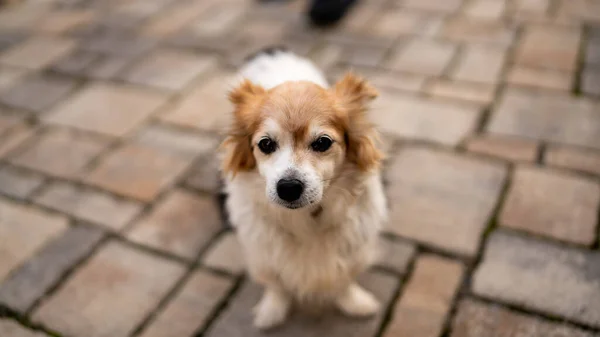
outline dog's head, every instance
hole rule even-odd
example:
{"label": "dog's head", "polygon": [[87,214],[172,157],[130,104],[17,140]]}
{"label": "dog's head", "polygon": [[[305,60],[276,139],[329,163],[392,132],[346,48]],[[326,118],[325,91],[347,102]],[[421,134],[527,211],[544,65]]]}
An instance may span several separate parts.
{"label": "dog's head", "polygon": [[264,180],[268,199],[276,204],[292,209],[319,203],[327,189],[346,164],[354,165],[359,171],[370,171],[378,168],[382,155],[376,146],[376,132],[366,118],[367,103],[377,96],[377,92],[364,80],[349,73],[332,88],[328,89],[309,82],[287,82],[268,90],[247,81],[243,82],[230,93],[230,99],[235,105],[233,128],[223,144],[226,150],[223,171],[235,177],[237,172],[257,170]]}

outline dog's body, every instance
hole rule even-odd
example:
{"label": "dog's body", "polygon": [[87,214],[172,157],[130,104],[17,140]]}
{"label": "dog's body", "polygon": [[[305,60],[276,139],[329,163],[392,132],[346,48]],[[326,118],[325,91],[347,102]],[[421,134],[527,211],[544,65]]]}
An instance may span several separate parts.
{"label": "dog's body", "polygon": [[[266,287],[265,295],[256,308],[255,324],[262,328],[268,328],[283,322],[293,301],[312,308],[332,303],[349,315],[363,316],[372,314],[377,310],[378,304],[374,297],[354,283],[355,277],[369,266],[375,258],[379,230],[386,217],[386,204],[378,166],[374,165],[371,169],[361,169],[357,163],[349,160],[344,156],[333,161],[337,163],[327,178],[314,178],[309,174],[302,175],[304,165],[297,164],[298,176],[307,185],[305,194],[309,194],[311,185],[323,185],[318,201],[309,200],[302,206],[283,206],[274,201],[269,189],[270,176],[278,175],[277,179],[286,172],[296,170],[291,154],[287,160],[265,158],[253,168],[236,170],[226,169],[225,188],[228,195],[227,208],[231,222],[236,229],[243,248],[250,275],[253,279]],[[308,61],[288,52],[273,51],[255,56],[240,71],[241,76],[269,91],[281,85],[302,86],[301,81],[310,81],[307,91],[313,90],[309,85],[317,85],[324,88],[315,90],[328,90],[324,75]],[[310,108],[311,102],[290,98],[283,106],[307,105],[303,109]],[[299,90],[293,97],[303,96],[303,89]],[[284,145],[280,145],[282,153],[286,151]],[[267,121],[262,124],[276,124]],[[279,95],[275,90],[273,95]]]}

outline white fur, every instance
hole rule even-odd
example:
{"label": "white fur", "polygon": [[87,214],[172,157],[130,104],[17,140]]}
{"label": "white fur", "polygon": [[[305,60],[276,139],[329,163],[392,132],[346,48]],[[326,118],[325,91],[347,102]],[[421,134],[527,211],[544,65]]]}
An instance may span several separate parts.
{"label": "white fur", "polygon": [[276,51],[274,55],[262,54],[258,55],[249,62],[243,66],[239,72],[241,78],[245,78],[267,89],[272,88],[286,81],[308,81],[313,82],[324,87],[328,86],[326,78],[320,70],[309,60],[289,52],[283,51]]}
{"label": "white fur", "polygon": [[[234,178],[226,176],[227,207],[232,224],[236,227],[238,237],[242,245],[250,276],[256,281],[266,287],[265,294],[255,309],[255,325],[260,328],[269,328],[282,323],[288,314],[292,301],[312,307],[331,303],[344,313],[355,316],[373,315],[379,308],[376,298],[355,283],[356,276],[363,271],[374,261],[380,228],[387,215],[386,204],[379,172],[361,172],[353,164],[344,163],[336,178],[321,192],[320,204],[293,210],[277,205],[269,196],[269,187],[259,169],[249,172],[238,172]],[[243,68],[240,75],[266,87],[271,87],[289,80],[310,80],[320,85],[327,86],[323,74],[309,61],[289,53],[278,53],[274,56],[261,55]],[[274,165],[273,172],[285,169],[289,164],[280,156],[281,163],[266,163]],[[314,212],[320,207],[322,211],[315,217]]]}

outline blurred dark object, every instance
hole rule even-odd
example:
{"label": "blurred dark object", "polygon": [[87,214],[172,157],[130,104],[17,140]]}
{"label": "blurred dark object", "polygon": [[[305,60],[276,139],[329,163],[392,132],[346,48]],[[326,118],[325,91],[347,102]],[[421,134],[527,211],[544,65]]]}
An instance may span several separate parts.
{"label": "blurred dark object", "polygon": [[312,0],[310,6],[309,12],[308,13],[310,20],[314,25],[322,27],[333,25],[340,21],[357,1],[358,0]]}

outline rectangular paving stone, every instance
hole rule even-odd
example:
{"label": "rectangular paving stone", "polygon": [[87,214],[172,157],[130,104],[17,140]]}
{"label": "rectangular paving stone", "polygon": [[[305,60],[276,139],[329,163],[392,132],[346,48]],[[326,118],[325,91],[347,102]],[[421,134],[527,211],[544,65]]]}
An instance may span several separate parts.
{"label": "rectangular paving stone", "polygon": [[548,69],[539,69],[520,66],[516,65],[509,70],[506,76],[506,82],[512,85],[527,86],[539,88],[562,90],[567,91],[571,89],[574,77],[574,73],[570,72],[552,70]]}
{"label": "rectangular paving stone", "polygon": [[6,90],[21,79],[25,77],[27,70],[20,68],[16,68],[4,66],[0,65],[0,91]]}
{"label": "rectangular paving stone", "polygon": [[218,139],[206,135],[158,125],[152,125],[143,129],[133,137],[136,143],[162,150],[165,152],[188,159],[195,158],[202,155],[216,151],[218,144]]}
{"label": "rectangular paving stone", "polygon": [[32,319],[43,324],[49,328],[71,336],[114,337],[128,336],[137,325],[150,313],[184,273],[184,268],[163,258],[151,255],[116,242],[109,242],[70,278],[53,296],[48,299],[34,312]]}
{"label": "rectangular paving stone", "polygon": [[216,66],[216,59],[206,56],[198,56],[189,52],[170,50],[161,50],[152,53],[135,64],[127,73],[124,77],[126,81],[137,84],[147,85],[161,89],[172,91],[180,90],[187,86],[194,79]]}
{"label": "rectangular paving stone", "polygon": [[376,263],[377,266],[385,268],[387,270],[400,274],[405,274],[413,257],[416,253],[416,246],[404,240],[397,239],[393,239],[389,237],[381,237],[379,245],[379,257]]}
{"label": "rectangular paving stone", "polygon": [[202,260],[202,264],[209,267],[229,272],[235,275],[239,275],[243,273],[245,269],[245,263],[242,248],[235,233],[229,232],[219,237],[219,238],[204,255]]}
{"label": "rectangular paving stone", "polygon": [[402,5],[408,8],[429,11],[445,13],[453,13],[459,9],[463,1],[461,0],[449,0],[445,1],[427,0],[408,0],[403,2],[402,1]]}
{"label": "rectangular paving stone", "polygon": [[421,139],[449,145],[456,145],[466,136],[474,130],[480,113],[479,108],[470,105],[447,103],[384,91],[374,102],[370,112],[373,122],[383,131],[399,137]]}
{"label": "rectangular paving stone", "polygon": [[495,163],[444,152],[422,148],[405,148],[392,159],[388,169],[387,178],[389,183],[388,194],[391,201],[391,210],[387,230],[393,233],[466,256],[473,256],[477,251],[483,231],[496,204],[506,176],[506,170],[504,166]]}
{"label": "rectangular paving stone", "polygon": [[65,32],[78,26],[88,24],[94,19],[95,14],[93,11],[84,9],[74,9],[72,10],[65,10],[49,11],[42,18],[35,28],[38,32],[46,34],[60,34]]}
{"label": "rectangular paving stone", "polygon": [[109,31],[99,34],[94,35],[86,39],[81,46],[81,49],[88,51],[114,56],[126,57],[129,56],[137,56],[145,54],[154,48],[156,43],[154,40],[146,38],[134,36],[134,35],[121,32],[116,31]]}
{"label": "rectangular paving stone", "polygon": [[32,138],[36,134],[38,129],[29,125],[25,123],[18,124],[19,125],[4,133],[4,135],[0,135],[0,159],[6,157],[16,151],[27,141]]}
{"label": "rectangular paving stone", "polygon": [[158,37],[170,35],[181,29],[191,22],[210,6],[212,2],[198,1],[193,2],[187,2],[179,3],[160,13],[144,25],[140,30],[144,35]]}
{"label": "rectangular paving stone", "polygon": [[[356,337],[375,337],[383,316],[380,312],[375,318],[365,319],[348,318],[333,310],[317,315],[310,315],[295,311],[282,326],[269,332],[269,336],[278,337],[312,337],[333,336]],[[255,337],[264,336],[264,333],[257,329],[252,324],[253,317],[252,309],[258,302],[263,290],[257,285],[251,282],[246,282],[232,300],[226,310],[222,313],[206,335],[208,337]],[[359,283],[374,294],[382,303],[384,308],[389,305],[394,292],[399,285],[399,279],[384,273],[372,271],[363,276]]]}
{"label": "rectangular paving stone", "polygon": [[139,203],[127,200],[120,200],[110,195],[80,187],[67,183],[55,181],[48,185],[34,198],[34,202],[36,203],[76,217],[82,220],[103,225],[112,230],[118,231],[126,226],[133,218],[139,214],[143,206]]}
{"label": "rectangular paving stone", "polygon": [[388,64],[391,69],[413,73],[435,76],[441,75],[445,70],[450,62],[457,48],[453,44],[428,40],[413,40],[406,45],[400,48],[396,54],[391,59]]}
{"label": "rectangular paving stone", "polygon": [[18,109],[21,109],[38,113],[42,113],[68,95],[76,87],[76,82],[72,79],[58,76],[40,75],[34,75],[22,79],[0,93],[0,102]]}
{"label": "rectangular paving stone", "polygon": [[483,302],[470,299],[467,299],[460,302],[458,308],[458,312],[452,324],[452,332],[451,337],[480,337],[485,335],[487,337],[545,337],[549,336],[556,337],[593,337],[598,335],[561,323],[547,321],[540,318],[518,313],[502,308],[497,305],[484,304]]}
{"label": "rectangular paving stone", "polygon": [[456,17],[446,21],[440,31],[441,36],[455,42],[468,43],[486,44],[503,46],[507,46],[511,44],[514,38],[515,32],[515,27],[501,21],[495,21],[467,18]]}
{"label": "rectangular paving stone", "polygon": [[130,240],[178,255],[190,259],[196,258],[197,254],[222,228],[220,213],[215,199],[211,196],[198,196],[186,191],[177,189],[171,192],[155,206],[151,213],[142,219],[128,231],[127,236]]}
{"label": "rectangular paving stone", "polygon": [[395,38],[401,35],[409,35],[418,31],[425,23],[425,16],[418,12],[414,12],[401,9],[394,9],[392,10],[387,10],[379,14],[376,20],[369,22],[369,27],[371,32],[378,36]]}
{"label": "rectangular paving stone", "polygon": [[0,335],[10,337],[45,337],[48,336],[40,332],[34,331],[22,326],[16,321],[12,320],[9,318],[0,318]]}
{"label": "rectangular paving stone", "polygon": [[536,160],[539,147],[539,144],[529,139],[505,137],[491,134],[483,134],[483,135],[470,139],[465,146],[468,151],[475,153],[493,156],[516,162],[520,161],[527,162],[532,162]]}
{"label": "rectangular paving stone", "polygon": [[75,47],[75,41],[61,37],[45,37],[41,36],[37,37],[34,36],[21,43],[16,45],[0,54],[0,64],[36,70],[42,69],[66,55]]}
{"label": "rectangular paving stone", "polygon": [[600,279],[600,254],[596,252],[558,246],[542,240],[523,237],[497,230],[489,237],[482,262],[475,271],[472,288],[475,293],[481,296],[524,307],[528,309],[550,314],[595,327],[600,327],[600,292],[598,292],[598,283]]}
{"label": "rectangular paving stone", "polygon": [[[224,131],[229,125],[231,115],[233,110],[231,104],[223,93],[230,89],[233,84],[235,74],[227,71],[223,71],[208,79],[176,101],[174,105],[159,116],[162,121],[188,127],[192,127],[208,131]],[[202,109],[198,108],[201,105]]]}
{"label": "rectangular paving stone", "polygon": [[549,146],[544,157],[546,164],[558,167],[576,170],[593,174],[600,175],[600,153],[597,151],[590,151],[592,150],[563,146]]}
{"label": "rectangular paving stone", "polygon": [[500,216],[500,225],[558,239],[584,245],[592,245],[596,240],[597,209],[600,202],[600,187],[595,181],[571,175],[557,173],[553,171],[524,166],[517,169],[514,176]]}
{"label": "rectangular paving stone", "polygon": [[18,154],[10,158],[10,162],[16,165],[51,175],[63,178],[77,178],[84,170],[87,164],[105,149],[109,145],[106,139],[71,131],[58,129],[51,129],[48,131],[38,136],[35,140],[31,142]]}
{"label": "rectangular paving stone", "polygon": [[600,96],[600,66],[593,68],[586,66],[582,74],[581,83],[581,91],[585,94],[593,96]]}
{"label": "rectangular paving stone", "polygon": [[457,66],[452,72],[450,76],[455,79],[465,81],[493,84],[499,81],[501,73],[505,60],[505,55],[506,51],[502,48],[495,48],[488,46],[474,46],[463,49],[462,54]]}
{"label": "rectangular paving stone", "polygon": [[526,28],[516,52],[515,59],[516,64],[538,68],[547,68],[556,70],[571,71],[575,71],[581,37],[580,29],[545,26],[530,26]]}
{"label": "rectangular paving stone", "polygon": [[[411,92],[420,92],[424,86],[427,78],[423,75],[409,74],[400,74],[385,72],[376,72],[367,76],[372,85],[381,90],[395,90]],[[342,78],[343,74],[340,74],[335,80]]]}
{"label": "rectangular paving stone", "polygon": [[67,226],[68,222],[66,218],[60,216],[52,215],[32,207],[19,204],[0,198],[0,235],[3,239],[2,250],[0,250],[0,282],[5,279],[13,269],[23,263],[47,242],[60,235]]}
{"label": "rectangular paving stone", "polygon": [[91,67],[100,60],[102,56],[97,53],[77,50],[62,58],[52,65],[51,69],[58,72],[67,74],[72,75],[81,75],[85,74],[85,70]]}
{"label": "rectangular paving stone", "polygon": [[473,83],[456,81],[438,80],[430,85],[426,92],[435,97],[453,99],[476,103],[477,104],[488,104],[492,102],[495,92],[495,86],[479,83]]}
{"label": "rectangular paving stone", "polygon": [[38,174],[21,170],[7,166],[0,168],[0,193],[21,199],[25,199],[29,197],[31,193],[43,184],[44,180],[43,176]]}
{"label": "rectangular paving stone", "polygon": [[426,254],[419,257],[416,262],[413,273],[403,290],[402,294],[393,311],[391,320],[384,333],[383,337],[436,337],[440,335],[447,316],[451,309],[452,302],[458,291],[464,272],[464,267],[461,263],[444,258]]}
{"label": "rectangular paving stone", "polygon": [[600,103],[584,98],[577,98],[553,93],[528,91],[516,89],[507,89],[501,97],[493,112],[491,119],[487,126],[488,132],[574,145],[586,146],[600,149],[600,114],[596,113],[600,110]]}
{"label": "rectangular paving stone", "polygon": [[53,124],[67,126],[106,134],[112,136],[123,136],[137,126],[165,102],[167,96],[135,87],[114,84],[92,83],[55,108],[48,114],[44,116],[45,121]]}
{"label": "rectangular paving stone", "polygon": [[88,67],[84,70],[84,75],[90,78],[98,80],[115,80],[120,78],[123,73],[134,61],[136,57],[128,56],[116,56],[106,55],[101,57],[101,59]]}
{"label": "rectangular paving stone", "polygon": [[81,226],[75,226],[65,231],[63,235],[50,242],[25,263],[13,272],[0,286],[0,302],[14,310],[24,313],[31,309],[32,305],[45,294],[52,287],[56,285],[63,275],[77,263],[87,256],[103,237],[104,233],[97,229]]}
{"label": "rectangular paving stone", "polygon": [[194,165],[191,170],[190,173],[185,182],[187,185],[199,190],[216,193],[219,192],[220,184],[219,180],[221,179],[220,172],[220,162],[215,153],[207,153],[196,159]]}
{"label": "rectangular paving stone", "polygon": [[497,20],[501,18],[504,13],[506,6],[505,1],[491,0],[477,0],[472,2],[471,2],[466,6],[465,11],[466,16],[480,19],[489,20]]}
{"label": "rectangular paving stone", "polygon": [[197,270],[173,299],[141,335],[141,337],[192,337],[206,325],[208,319],[214,312],[217,306],[225,299],[227,294],[233,286],[233,281],[229,278],[223,276],[219,276],[202,270]]}
{"label": "rectangular paving stone", "polygon": [[126,144],[103,158],[96,168],[87,175],[84,180],[88,183],[117,194],[147,202],[151,201],[164,189],[171,185],[187,169],[191,162],[182,158],[168,154],[151,147],[133,144]]}

